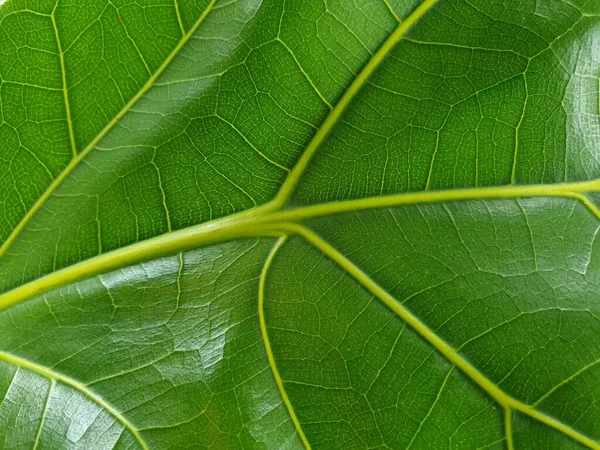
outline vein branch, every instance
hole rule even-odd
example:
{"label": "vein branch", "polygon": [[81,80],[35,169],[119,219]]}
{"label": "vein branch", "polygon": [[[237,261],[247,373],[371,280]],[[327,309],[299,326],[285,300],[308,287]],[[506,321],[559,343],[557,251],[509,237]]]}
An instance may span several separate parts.
{"label": "vein branch", "polygon": [[68,130],[70,146],[73,158],[77,158],[77,151],[72,118],[71,113],[67,84],[65,64],[65,60],[55,16],[56,9],[58,5],[58,0],[50,16],[56,40],[60,64],[62,84],[62,89],[65,107],[66,119]]}
{"label": "vein branch", "polygon": [[[279,230],[282,223],[296,223],[310,219],[348,212],[400,206],[453,201],[518,198],[531,197],[563,197],[579,200],[589,208],[597,209],[582,192],[600,191],[600,179],[592,181],[544,185],[507,186],[407,193],[345,201],[325,203],[285,210],[275,210],[272,202],[229,216],[171,232],[142,241],[105,253],[53,272],[0,295],[0,310],[4,309],[59,287],[123,267],[160,257],[173,255],[179,252],[230,240],[247,237],[274,236],[274,230]],[[600,210],[596,215],[600,221]]]}
{"label": "vein branch", "polygon": [[179,0],[174,0],[174,6],[177,19],[182,35],[183,36],[185,36],[185,29],[180,12],[178,1]]}
{"label": "vein branch", "polygon": [[493,381],[488,378],[464,358],[446,342],[373,280],[364,272],[337,250],[308,228],[295,224],[281,224],[280,229],[300,236],[336,263],[368,291],[377,298],[448,360],[485,391],[504,408],[517,410],[546,425],[559,431],[591,449],[600,450],[600,444],[560,421],[537,410],[510,396],[500,389]]}
{"label": "vein branch", "polygon": [[368,62],[350,85],[322,123],[286,180],[275,198],[274,203],[280,207],[285,205],[307,167],[310,161],[328,134],[340,118],[359,91],[393,48],[404,36],[413,25],[428,11],[436,4],[438,0],[425,0],[400,24]]}
{"label": "vein branch", "polygon": [[[156,82],[195,33],[199,26],[202,24],[213,8],[217,0],[212,0],[209,4],[200,17],[185,35],[171,53],[141,89],[100,132],[80,153],[75,155],[71,161],[33,205],[17,226],[13,230],[9,236],[0,247],[0,258],[4,255],[9,248],[32,218],[43,206],[63,182],[97,145],[119,122],[148,91],[153,87]],[[58,41],[58,34],[53,12],[51,15]],[[66,79],[63,64],[63,87],[66,86]],[[68,105],[66,94],[65,89],[65,101]],[[61,61],[63,60],[61,51]]]}
{"label": "vein branch", "polygon": [[148,446],[140,434],[139,430],[125,417],[111,405],[104,400],[99,396],[77,381],[43,366],[11,354],[4,352],[0,352],[0,359],[22,368],[36,373],[53,381],[52,387],[55,382],[60,382],[78,391],[91,400],[103,409],[107,411],[126,429],[134,436],[144,450],[149,450]]}
{"label": "vein branch", "polygon": [[51,399],[52,393],[56,384],[56,380],[52,379],[46,398],[43,409],[42,414],[34,443],[33,450],[37,449],[39,444],[42,431],[44,427],[47,413]]}
{"label": "vein branch", "polygon": [[512,423],[512,415],[513,413],[510,407],[504,407],[504,415],[505,431],[507,446],[507,450],[514,450],[513,434]]}
{"label": "vein branch", "polygon": [[268,335],[266,322],[264,305],[265,301],[265,290],[267,274],[270,267],[277,253],[286,242],[287,237],[281,237],[275,244],[269,254],[264,265],[260,276],[258,298],[258,309],[261,335],[264,343],[269,365],[273,374],[278,389],[292,421],[299,436],[306,450],[311,450],[310,444],[303,431],[290,400],[285,390],[282,379],[278,370]]}
{"label": "vein branch", "polygon": [[584,373],[594,367],[600,363],[600,359],[599,359],[587,364],[560,382],[550,389],[543,395],[539,399],[534,402],[532,406],[536,407],[549,397],[556,391]]}
{"label": "vein branch", "polygon": [[284,210],[272,213],[272,220],[296,221],[354,211],[409,205],[427,204],[471,200],[502,199],[514,199],[532,197],[561,197],[577,199],[583,204],[600,220],[600,210],[582,193],[600,190],[600,179],[581,182],[550,184],[507,186],[497,186],[478,188],[471,188],[430,191],[411,192],[382,196],[366,197],[366,198],[324,203]]}

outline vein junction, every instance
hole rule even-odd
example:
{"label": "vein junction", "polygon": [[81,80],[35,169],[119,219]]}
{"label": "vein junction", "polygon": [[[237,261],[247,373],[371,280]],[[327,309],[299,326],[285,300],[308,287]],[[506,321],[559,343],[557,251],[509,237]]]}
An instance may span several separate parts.
{"label": "vein junction", "polygon": [[281,225],[291,223],[298,224],[309,219],[372,209],[459,201],[497,199],[510,199],[538,197],[555,197],[570,198],[581,203],[600,221],[600,210],[585,194],[589,192],[600,191],[600,179],[591,181],[545,185],[527,185],[417,192],[373,197],[282,209],[279,203],[274,201],[233,215],[176,231],[133,244],[83,261],[52,273],[0,295],[0,310],[11,306],[59,287],[120,268],[199,247],[246,237],[281,235]]}

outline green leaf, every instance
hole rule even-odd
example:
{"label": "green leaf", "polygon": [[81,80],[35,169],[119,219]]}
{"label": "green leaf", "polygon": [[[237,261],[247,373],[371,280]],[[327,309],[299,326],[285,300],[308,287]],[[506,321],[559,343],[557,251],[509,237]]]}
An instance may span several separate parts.
{"label": "green leaf", "polygon": [[0,0],[0,354],[0,449],[392,448],[600,449],[600,199],[600,2],[596,0],[557,1],[373,0],[356,2],[304,0]]}

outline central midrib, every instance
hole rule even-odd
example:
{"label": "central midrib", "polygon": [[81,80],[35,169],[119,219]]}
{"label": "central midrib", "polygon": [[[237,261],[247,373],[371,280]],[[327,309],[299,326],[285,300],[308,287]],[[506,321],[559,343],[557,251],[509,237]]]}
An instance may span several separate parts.
{"label": "central midrib", "polygon": [[590,181],[544,185],[507,186],[407,193],[319,204],[287,209],[274,209],[271,203],[250,209],[243,212],[155,237],[91,258],[49,274],[0,295],[0,310],[4,309],[59,287],[123,267],[188,250],[240,238],[255,237],[281,234],[280,223],[297,223],[314,218],[380,208],[473,200],[526,198],[531,197],[558,197],[569,198],[582,203],[586,207],[600,220],[600,211],[584,194],[588,192],[600,191],[600,179]]}

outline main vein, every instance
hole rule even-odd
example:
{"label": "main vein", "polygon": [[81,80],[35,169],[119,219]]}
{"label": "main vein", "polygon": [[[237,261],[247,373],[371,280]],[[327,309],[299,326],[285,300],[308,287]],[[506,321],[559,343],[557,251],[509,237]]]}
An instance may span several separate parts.
{"label": "main vein", "polygon": [[[354,80],[319,128],[273,200],[262,206],[254,209],[266,212],[275,212],[282,209],[317,149],[360,89],[397,43],[407,32],[438,0],[424,0],[395,30],[373,56]],[[71,161],[34,204],[0,247],[0,258],[3,256],[25,227],[67,177],[96,146],[102,139],[157,81],[160,76],[195,32],[213,8],[217,0],[211,0],[204,12],[163,63],[142,88],[87,146],[76,156]],[[117,267],[113,264],[104,264],[105,258],[96,257],[89,260],[97,262],[86,266],[91,268],[94,264],[107,270]],[[30,296],[37,295],[47,289],[30,289],[25,284],[19,292]],[[118,251],[111,254],[115,261],[132,263],[138,259],[124,259],[123,254]],[[9,301],[7,296],[0,294],[0,309],[15,303],[16,297]],[[138,255],[137,243],[129,247],[131,256]],[[49,277],[41,277],[39,287],[43,286],[51,287],[43,281]],[[167,237],[166,239],[157,238],[172,249],[167,243],[173,240]],[[73,272],[82,273],[80,265],[73,266]],[[67,84],[63,65],[63,90]],[[151,239],[145,245],[155,243],[157,239]],[[69,277],[63,277],[64,280],[77,281]],[[162,252],[151,252],[147,254],[157,255]],[[178,4],[175,0],[175,6],[178,13]],[[90,274],[100,272],[93,270]]]}
{"label": "main vein", "polygon": [[[306,449],[310,446],[283,386],[269,341],[264,311],[264,292],[268,270],[277,252],[285,242],[288,234],[297,234],[328,256],[389,308],[443,355],[505,408],[506,435],[508,447],[513,448],[511,416],[513,410],[519,411],[567,435],[590,448],[600,450],[600,445],[567,425],[509,396],[468,362],[455,350],[343,255],[313,232],[296,222],[316,217],[375,208],[476,199],[553,196],[574,198],[582,203],[600,220],[600,210],[585,196],[586,192],[600,190],[600,180],[550,185],[512,186],[409,193],[314,205],[294,209],[282,210],[315,153],[365,83],[406,32],[439,0],[426,0],[401,23],[364,67],[323,122],[274,199],[267,204],[235,215],[137,243],[65,268],[8,292],[0,295],[0,310],[64,285],[124,266],[204,245],[245,237],[285,235],[273,247],[264,265],[259,284],[258,306],[261,331],[270,365],[279,390],[298,433]],[[211,11],[217,0],[212,0],[191,29],[185,34],[179,11],[177,0],[173,0],[183,37],[168,57],[140,90],[81,152],[77,154],[68,96],[64,58],[53,11],[51,16],[59,50],[65,106],[73,159],[30,209],[0,248],[0,257],[4,254],[25,226],[67,177],[123,117],[153,86]],[[148,448],[138,430],[114,408],[77,381],[34,363],[4,352],[0,352],[1,359],[50,378],[54,382],[61,382],[81,392],[112,415],[134,435],[144,449]]]}
{"label": "main vein", "polygon": [[524,197],[563,197],[577,200],[586,207],[600,220],[600,210],[583,194],[593,191],[600,191],[600,180],[544,185],[507,186],[407,193],[327,203],[282,210],[273,210],[270,203],[240,213],[145,240],[80,262],[44,276],[0,295],[0,310],[7,308],[56,288],[123,267],[199,247],[235,239],[268,235],[282,223],[299,223],[308,219],[358,211],[401,206],[471,200],[523,198]]}
{"label": "main vein", "polygon": [[76,152],[66,88],[66,77],[64,67],[64,60],[60,46],[60,42],[53,15],[52,19],[58,43],[63,77],[63,89],[67,111],[67,120],[70,125],[69,131],[74,157],[69,163],[32,206],[0,247],[0,257],[2,257],[31,219],[41,208],[68,176],[87,156],[110,131],[154,85],[159,78],[186,44],[209,14],[217,0],[212,0],[192,28],[188,31],[161,65],[141,89],[98,134],[78,155]]}

